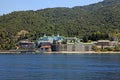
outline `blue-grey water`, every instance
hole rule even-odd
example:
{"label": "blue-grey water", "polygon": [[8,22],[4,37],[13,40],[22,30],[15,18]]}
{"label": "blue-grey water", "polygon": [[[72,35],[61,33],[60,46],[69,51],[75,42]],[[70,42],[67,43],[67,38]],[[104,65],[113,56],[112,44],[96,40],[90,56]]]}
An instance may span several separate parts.
{"label": "blue-grey water", "polygon": [[120,54],[0,54],[0,80],[120,80]]}

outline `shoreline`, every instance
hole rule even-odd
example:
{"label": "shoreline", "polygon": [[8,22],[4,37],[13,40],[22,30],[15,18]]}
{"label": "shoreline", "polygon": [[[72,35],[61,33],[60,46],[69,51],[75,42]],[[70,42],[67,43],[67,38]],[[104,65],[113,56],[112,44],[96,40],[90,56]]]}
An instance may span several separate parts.
{"label": "shoreline", "polygon": [[120,53],[120,52],[96,52],[92,51],[84,52],[66,52],[60,51],[62,52],[44,52],[47,53],[51,53],[64,54],[113,54]]}
{"label": "shoreline", "polygon": [[0,54],[23,54],[27,53],[30,54],[28,53],[39,54],[113,54],[120,53],[120,52],[115,52],[111,51],[101,52],[90,51],[82,52],[69,52],[65,51],[55,52],[41,52],[33,51],[25,50],[27,51],[23,50],[19,50],[21,51],[16,50],[10,51],[12,50],[3,50],[5,51],[0,51]]}

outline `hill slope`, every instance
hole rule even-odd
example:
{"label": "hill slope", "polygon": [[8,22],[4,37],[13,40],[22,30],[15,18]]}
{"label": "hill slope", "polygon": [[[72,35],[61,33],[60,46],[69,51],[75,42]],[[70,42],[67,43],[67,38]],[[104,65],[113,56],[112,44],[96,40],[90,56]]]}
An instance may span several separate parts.
{"label": "hill slope", "polygon": [[0,31],[2,35],[2,32],[8,32],[4,34],[10,34],[5,36],[7,36],[12,37],[22,30],[25,30],[29,32],[29,37],[37,37],[43,35],[44,33],[49,35],[58,33],[65,36],[77,36],[79,37],[84,35],[88,35],[92,33],[92,32],[96,32],[99,31],[103,33],[109,33],[117,31],[119,32],[120,30],[120,0],[105,0],[102,2],[98,2],[100,3],[93,4],[86,6],[78,6],[71,8],[49,8],[41,10],[33,11],[32,10],[28,11],[24,11],[12,12],[12,13],[1,16],[0,17]]}
{"label": "hill slope", "polygon": [[[118,29],[119,29],[120,25],[119,23],[120,19],[120,0],[104,0],[104,1],[99,3],[86,6],[81,7],[65,8],[50,8],[41,10],[33,11],[25,11],[13,12],[9,14],[1,16],[0,19],[0,25],[2,29],[4,27],[9,33],[9,30],[13,32],[19,31],[23,29],[30,31],[32,30],[36,31],[40,31],[42,33],[52,34],[57,33],[69,35],[76,35],[81,34],[84,32],[89,32],[98,30],[103,31],[107,31],[105,30],[106,28],[108,32],[115,28]],[[72,31],[73,33],[73,34],[71,33]],[[77,32],[78,34],[75,33]]]}

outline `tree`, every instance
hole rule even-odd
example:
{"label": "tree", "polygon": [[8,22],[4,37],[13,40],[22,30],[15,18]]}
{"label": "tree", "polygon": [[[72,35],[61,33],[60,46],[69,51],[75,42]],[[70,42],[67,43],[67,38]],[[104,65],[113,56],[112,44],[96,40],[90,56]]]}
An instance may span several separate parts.
{"label": "tree", "polygon": [[88,37],[86,36],[83,37],[83,42],[88,42]]}

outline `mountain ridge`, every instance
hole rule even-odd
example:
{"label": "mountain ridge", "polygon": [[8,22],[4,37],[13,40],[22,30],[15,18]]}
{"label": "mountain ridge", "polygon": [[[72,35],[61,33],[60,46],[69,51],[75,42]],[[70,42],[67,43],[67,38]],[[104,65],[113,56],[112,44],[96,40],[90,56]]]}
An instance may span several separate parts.
{"label": "mountain ridge", "polygon": [[[22,11],[17,11],[7,14],[0,16],[0,34],[3,36],[0,38],[5,37],[9,37],[10,39],[14,38],[15,35],[22,30],[25,30],[29,32],[29,33],[25,38],[36,39],[34,38],[39,37],[43,35],[44,34],[52,35],[53,34],[59,34],[65,36],[72,36],[81,37],[83,36],[92,34],[94,32],[109,33],[107,34],[111,33],[120,32],[120,23],[119,25],[120,19],[120,0],[104,0],[104,1],[97,3],[89,5],[83,6],[77,6],[70,8],[65,7],[49,8],[33,11],[34,10]],[[24,39],[23,37],[19,37],[22,39]],[[1,45],[2,43],[2,38],[1,40]],[[3,35],[4,33],[4,37]]]}

